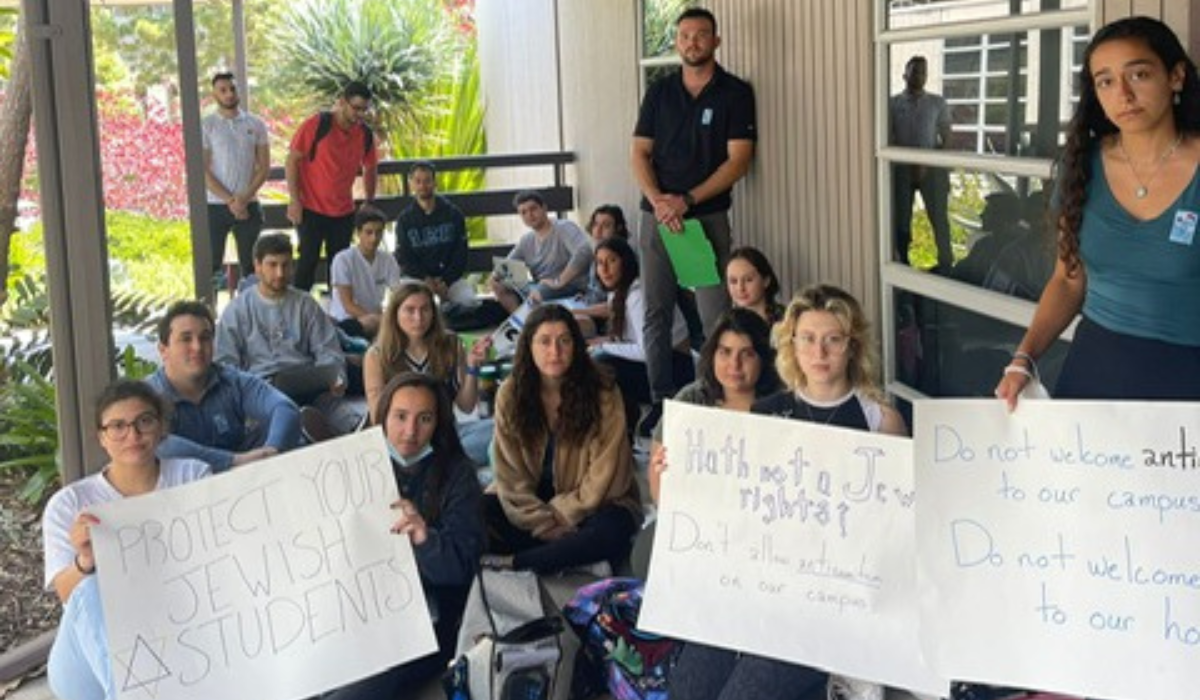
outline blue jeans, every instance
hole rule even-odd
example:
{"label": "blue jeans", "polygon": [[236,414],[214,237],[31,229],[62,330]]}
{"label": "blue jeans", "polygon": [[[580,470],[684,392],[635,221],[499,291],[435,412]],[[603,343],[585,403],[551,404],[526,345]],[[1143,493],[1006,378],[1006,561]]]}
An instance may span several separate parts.
{"label": "blue jeans", "polygon": [[55,696],[61,700],[113,700],[117,697],[112,669],[109,659],[109,650],[99,589],[95,576],[88,576],[77,585],[66,603],[54,643],[49,654],[47,674],[50,687]]}
{"label": "blue jeans", "polygon": [[461,444],[466,455],[477,466],[488,466],[490,462],[490,450],[494,435],[494,420],[490,418],[458,422],[456,427]]}

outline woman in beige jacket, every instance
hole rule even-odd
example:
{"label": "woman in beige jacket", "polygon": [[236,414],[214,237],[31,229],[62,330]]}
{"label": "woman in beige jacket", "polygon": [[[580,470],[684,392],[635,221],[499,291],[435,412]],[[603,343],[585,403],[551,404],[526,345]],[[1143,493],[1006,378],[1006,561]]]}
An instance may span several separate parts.
{"label": "woman in beige jacket", "polygon": [[493,554],[513,556],[512,567],[549,573],[601,561],[617,562],[627,556],[641,519],[640,500],[632,469],[631,447],[626,436],[623,404],[615,383],[592,362],[578,324],[569,311],[559,305],[544,305],[530,313],[518,342],[512,376],[501,387],[497,398],[494,465],[496,493],[488,499],[489,549]]}

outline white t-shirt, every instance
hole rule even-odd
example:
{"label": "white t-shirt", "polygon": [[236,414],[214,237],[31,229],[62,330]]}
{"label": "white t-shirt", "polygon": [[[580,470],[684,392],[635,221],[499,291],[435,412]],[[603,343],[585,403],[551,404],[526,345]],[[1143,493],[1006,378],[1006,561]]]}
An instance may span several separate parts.
{"label": "white t-shirt", "polygon": [[335,255],[331,268],[331,282],[335,290],[330,299],[329,313],[334,319],[341,321],[351,317],[342,303],[336,287],[349,286],[354,302],[371,313],[381,313],[386,290],[399,284],[401,277],[400,267],[394,257],[381,248],[377,251],[373,261],[368,262],[356,245],[352,246]]}
{"label": "white t-shirt", "polygon": [[[253,176],[256,160],[257,148],[269,145],[268,130],[263,120],[256,116],[240,110],[236,117],[227,118],[219,113],[208,114],[201,122],[202,143],[204,149],[210,152],[212,174],[230,192],[237,193],[246,189]],[[221,204],[225,202],[209,189],[206,200],[211,204]]]}
{"label": "white t-shirt", "polygon": [[[102,471],[65,486],[52,496],[45,509],[42,522],[45,566],[44,573],[44,586],[47,591],[52,590],[52,581],[59,572],[73,564],[76,553],[69,536],[70,529],[79,512],[92,505],[119,500],[125,497],[112,486]],[[156,490],[169,488],[194,481],[211,475],[209,464],[193,459],[160,459],[160,472]]]}

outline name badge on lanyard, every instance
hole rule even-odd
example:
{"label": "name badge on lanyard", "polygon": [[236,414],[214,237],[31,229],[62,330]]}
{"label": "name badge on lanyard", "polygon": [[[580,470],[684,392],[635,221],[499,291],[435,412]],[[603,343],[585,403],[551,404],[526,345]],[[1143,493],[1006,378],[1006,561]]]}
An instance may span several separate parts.
{"label": "name badge on lanyard", "polygon": [[1171,242],[1183,245],[1192,245],[1198,222],[1200,218],[1197,213],[1191,211],[1181,210],[1175,213],[1174,221],[1169,238]]}

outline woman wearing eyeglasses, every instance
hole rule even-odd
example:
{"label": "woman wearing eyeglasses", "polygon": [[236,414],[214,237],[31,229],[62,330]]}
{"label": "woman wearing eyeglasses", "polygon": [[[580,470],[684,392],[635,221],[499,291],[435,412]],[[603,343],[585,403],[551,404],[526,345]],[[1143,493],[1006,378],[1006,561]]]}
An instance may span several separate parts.
{"label": "woman wearing eyeglasses", "polygon": [[55,696],[64,700],[108,700],[116,697],[107,645],[90,530],[99,521],[88,512],[88,507],[183,484],[211,475],[209,464],[193,459],[156,459],[156,449],[166,434],[167,405],[150,386],[140,381],[120,380],[107,387],[96,402],[98,438],[110,461],[97,473],[66,486],[52,496],[43,514],[43,529],[46,590],[53,590],[65,606],[48,664],[48,679]]}
{"label": "woman wearing eyeglasses", "polygon": [[614,382],[589,356],[585,340],[571,312],[559,305],[543,305],[531,312],[519,338],[511,377],[502,384],[497,397],[494,465],[497,495],[486,498],[491,554],[513,555],[512,568],[545,574],[602,561],[618,561],[628,555],[641,517],[640,499],[632,468],[631,446],[626,436],[622,398]]}
{"label": "woman wearing eyeglasses", "polygon": [[902,416],[888,404],[876,382],[876,365],[874,344],[859,302],[847,292],[831,285],[815,285],[802,290],[789,305],[782,320],[773,330],[777,368],[788,389],[754,403],[751,412],[896,435],[908,435]]}
{"label": "woman wearing eyeglasses", "polygon": [[[796,296],[773,331],[777,369],[787,388],[752,405],[752,412],[835,426],[906,436],[907,432],[903,417],[889,405],[875,382],[875,349],[860,304],[848,293],[829,284],[807,287]],[[798,700],[819,694],[823,697],[828,674],[813,668],[690,642],[685,646],[671,675],[671,700],[730,700],[747,697],[766,697]],[[837,675],[828,681],[830,697],[883,698],[883,689],[877,685]]]}

